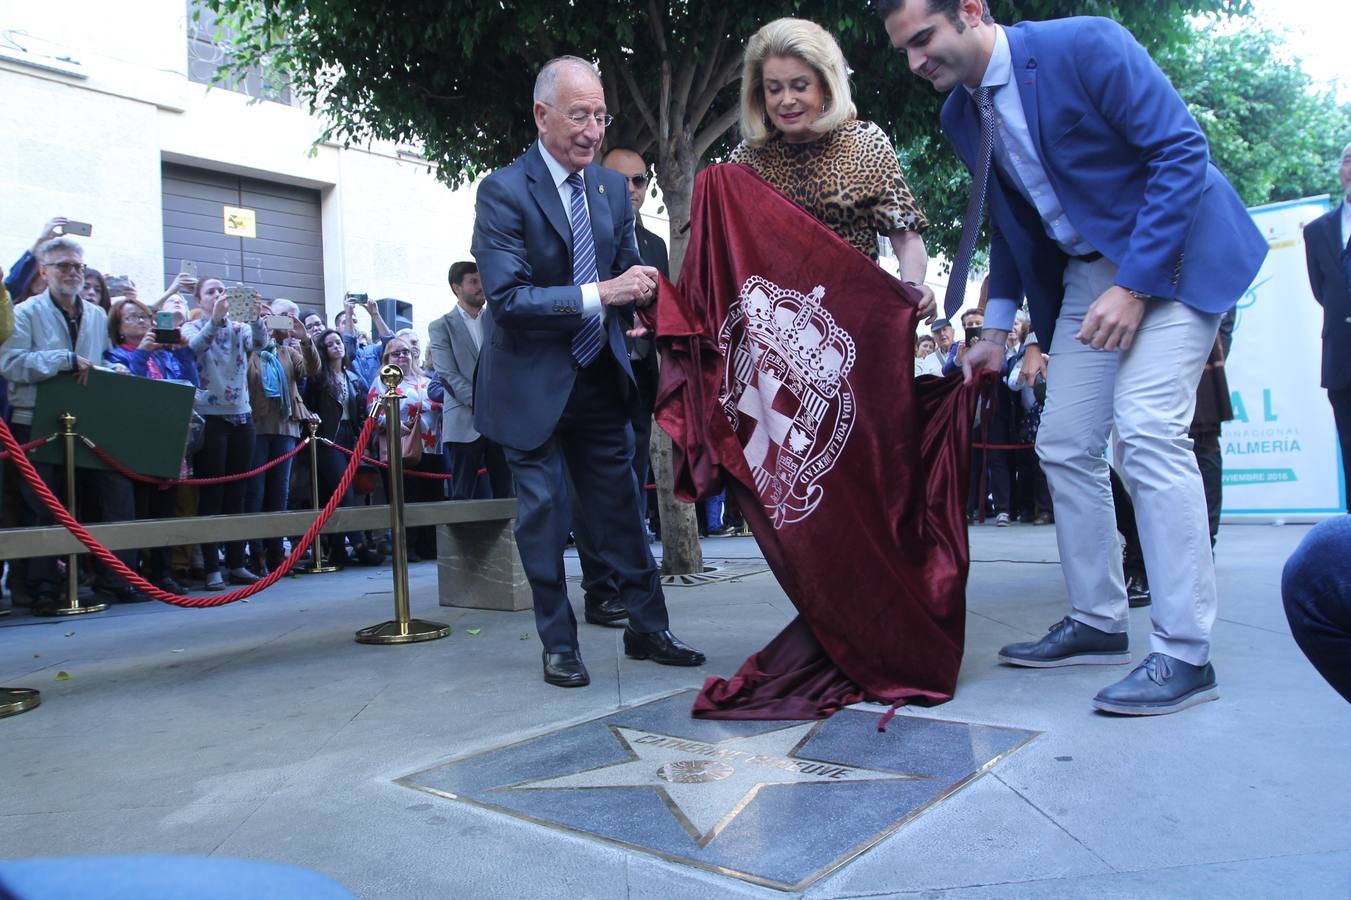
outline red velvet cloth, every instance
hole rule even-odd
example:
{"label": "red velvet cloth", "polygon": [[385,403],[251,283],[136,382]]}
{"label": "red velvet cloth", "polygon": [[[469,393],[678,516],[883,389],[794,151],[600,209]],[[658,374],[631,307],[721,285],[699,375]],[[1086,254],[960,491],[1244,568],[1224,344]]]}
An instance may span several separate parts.
{"label": "red velvet cloth", "polygon": [[952,697],[963,653],[968,546],[964,509],[972,418],[979,388],[962,386],[959,378],[914,380],[913,355],[917,295],[742,165],[716,165],[699,174],[692,207],[693,229],[678,288],[663,280],[655,319],[663,365],[655,418],[674,441],[676,496],[691,502],[726,485],[745,516],[774,574],[800,616],[729,679],[709,678],[693,707],[697,718],[813,719],[863,699],[929,705]]}

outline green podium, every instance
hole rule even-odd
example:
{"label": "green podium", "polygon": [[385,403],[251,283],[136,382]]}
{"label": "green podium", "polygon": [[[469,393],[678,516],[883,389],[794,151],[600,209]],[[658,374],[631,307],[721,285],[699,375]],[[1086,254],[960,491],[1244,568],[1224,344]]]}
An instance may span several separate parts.
{"label": "green podium", "polygon": [[[76,417],[75,431],[93,441],[100,449],[127,468],[146,475],[167,478],[179,477],[196,390],[189,385],[93,369],[84,385],[78,384],[69,372],[38,384],[31,434],[36,438],[62,432],[61,415],[68,413]],[[66,450],[60,440],[39,447],[30,457],[36,461],[64,466]],[[81,441],[76,441],[76,464],[77,468],[111,469]]]}

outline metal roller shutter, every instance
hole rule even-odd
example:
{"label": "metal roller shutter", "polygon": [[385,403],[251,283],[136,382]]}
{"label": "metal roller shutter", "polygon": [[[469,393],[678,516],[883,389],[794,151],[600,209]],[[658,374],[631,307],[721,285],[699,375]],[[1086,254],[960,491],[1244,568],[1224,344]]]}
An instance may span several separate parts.
{"label": "metal roller shutter", "polygon": [[[266,299],[285,297],[298,303],[304,312],[324,312],[323,253],[319,191],[165,162],[162,173],[163,234],[166,285],[179,271],[182,260],[194,260],[201,278],[214,277],[231,284],[241,282],[257,288]],[[256,213],[256,238],[236,237],[224,233],[224,207],[248,208]]]}

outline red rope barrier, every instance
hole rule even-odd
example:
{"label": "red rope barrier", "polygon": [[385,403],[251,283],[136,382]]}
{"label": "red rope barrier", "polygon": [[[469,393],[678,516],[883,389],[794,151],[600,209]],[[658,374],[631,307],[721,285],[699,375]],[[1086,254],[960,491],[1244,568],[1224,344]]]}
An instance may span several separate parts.
{"label": "red rope barrier", "polygon": [[[436,480],[453,480],[453,474],[422,472],[405,468],[402,473],[407,476],[424,478]],[[355,451],[338,444],[329,439],[320,437],[321,442],[351,457]],[[389,466],[388,462],[371,457],[366,457],[361,462],[376,466],[382,469],[388,470]],[[479,470],[480,474],[486,473],[486,467]]]}
{"label": "red rope barrier", "polygon": [[[71,514],[40,477],[33,465],[21,452],[14,456],[15,464],[34,492],[45,504],[59,523],[88,548],[91,553],[128,581],[132,586],[153,598],[172,605],[189,608],[212,608],[247,598],[266,589],[288,574],[300,557],[308,549],[341,502],[356,473],[358,462],[350,463],[329,501],[283,563],[255,584],[224,594],[208,597],[187,597],[162,590],[144,579],[94,538]],[[6,424],[0,419],[0,443],[12,454],[20,447]],[[357,440],[358,452],[364,450],[375,428],[375,419],[368,419]]]}
{"label": "red rope barrier", "polygon": [[[18,445],[21,452],[25,454],[29,451],[40,447],[57,439],[58,435],[56,432],[47,437],[36,439],[24,444]],[[11,453],[7,450],[0,453],[0,461],[8,459]]]}
{"label": "red rope barrier", "polygon": [[308,445],[309,437],[303,438],[292,449],[252,470],[243,473],[203,478],[160,478],[135,472],[113,458],[86,436],[80,434],[80,438],[95,455],[119,474],[137,482],[156,485],[164,488],[181,485],[205,486],[243,480],[256,476],[294,457]]}

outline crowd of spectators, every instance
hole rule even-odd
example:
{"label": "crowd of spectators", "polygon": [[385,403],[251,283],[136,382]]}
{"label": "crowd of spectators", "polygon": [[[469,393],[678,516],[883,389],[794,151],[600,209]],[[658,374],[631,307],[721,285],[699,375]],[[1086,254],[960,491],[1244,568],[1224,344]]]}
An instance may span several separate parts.
{"label": "crowd of spectators", "polygon": [[[989,404],[981,406],[972,435],[973,444],[968,487],[967,520],[972,524],[990,519],[1001,528],[1017,522],[1039,525],[1054,523],[1052,499],[1033,446],[1045,400],[1045,378],[1039,372],[1030,382],[1022,376],[1023,359],[1036,342],[1026,311],[1020,311],[1006,342],[1003,367],[991,390]],[[985,319],[981,306],[964,311],[960,317],[962,332],[958,336],[951,321],[943,317],[932,322],[929,333],[916,335],[914,376],[949,376],[960,373],[966,352],[979,340]]]}
{"label": "crowd of spectators", "polygon": [[[31,440],[33,408],[39,382],[70,374],[82,382],[91,368],[190,385],[196,390],[179,476],[186,479],[244,476],[213,484],[186,485],[137,483],[109,469],[78,468],[76,518],[91,522],[282,511],[295,504],[326,503],[338,485],[362,424],[385,390],[378,376],[382,364],[394,364],[403,371],[400,428],[392,437],[380,411],[378,429],[381,460],[398,447],[406,471],[442,477],[405,476],[404,497],[409,502],[449,498],[451,479],[441,437],[441,414],[447,381],[422,358],[420,337],[410,329],[390,331],[377,302],[349,293],[331,328],[322,312],[304,311],[293,300],[252,295],[253,315],[237,315],[226,279],[179,273],[156,300],[144,299],[126,276],[108,276],[86,264],[83,247],[67,230],[73,223],[56,217],[7,272],[0,298],[0,412],[21,442]],[[281,564],[289,549],[283,537],[119,553],[122,561],[160,588],[179,594],[255,583]],[[8,560],[5,584],[15,602],[47,615],[67,604],[63,559]],[[0,527],[51,524],[51,515],[6,460],[2,465]],[[324,536],[321,553],[327,563],[378,565],[390,554],[388,531]],[[85,560],[80,575],[82,597],[126,603],[148,599],[109,569]],[[377,466],[375,441],[357,479],[341,500],[343,506],[388,496],[388,474]],[[312,424],[321,439],[316,451],[319,498],[310,497],[307,453],[291,455]],[[435,557],[433,529],[410,530],[410,560]],[[38,471],[56,495],[64,498],[64,466],[41,462]],[[511,492],[510,480],[494,479],[466,496],[505,496]],[[358,307],[366,311],[375,338],[359,331]],[[305,467],[305,479],[292,479],[293,467]]]}
{"label": "crowd of spectators", "polygon": [[[180,475],[203,478],[248,473],[292,452],[312,420],[322,441],[317,449],[319,502],[328,502],[344,470],[363,420],[383,391],[378,370],[391,363],[403,372],[397,441],[378,412],[379,459],[399,446],[406,471],[448,478],[404,477],[406,502],[509,496],[513,490],[498,449],[472,429],[472,377],[486,313],[475,264],[459,261],[449,273],[455,308],[433,323],[425,354],[415,331],[391,331],[375,301],[350,293],[332,322],[288,299],[256,296],[258,316],[247,322],[230,319],[225,280],[179,273],[154,301],[142,301],[134,282],[84,265],[82,247],[64,232],[65,219],[49,221],[36,243],[13,265],[4,281],[20,325],[0,351],[0,374],[13,385],[0,391],[0,409],[21,441],[28,440],[36,383],[70,370],[79,376],[92,364],[137,376],[191,384],[195,389],[194,422]],[[1020,375],[1024,357],[1035,340],[1024,312],[1007,339],[1004,369],[974,431],[968,510],[969,521],[1053,523],[1052,501],[1033,446],[1045,397],[1044,376],[1028,384]],[[281,511],[297,500],[313,502],[307,487],[292,490],[292,466],[309,467],[306,453],[245,479],[197,487],[135,484],[109,471],[80,469],[80,519],[90,521]],[[253,583],[281,564],[288,548],[282,538],[123,553],[150,582],[175,593]],[[980,333],[984,316],[978,307],[961,315],[961,334],[944,318],[916,337],[915,376],[952,376]],[[7,585],[18,601],[46,608],[64,603],[59,560],[10,561]],[[325,536],[321,553],[331,564],[381,564],[389,553],[387,531]],[[37,525],[52,521],[36,499],[10,471],[4,479],[3,525]],[[740,514],[719,495],[699,503],[698,526],[702,536],[734,534],[741,528]],[[97,565],[85,579],[94,592],[117,602],[141,601],[145,596]],[[344,506],[389,488],[386,470],[371,466],[343,496]],[[409,531],[409,561],[435,558],[434,531],[425,527]],[[168,313],[182,340],[165,344],[156,338],[156,313]],[[58,466],[38,467],[59,497],[65,487]],[[650,538],[656,539],[660,525],[654,501],[648,511]],[[374,337],[360,331],[356,309],[366,310]]]}

